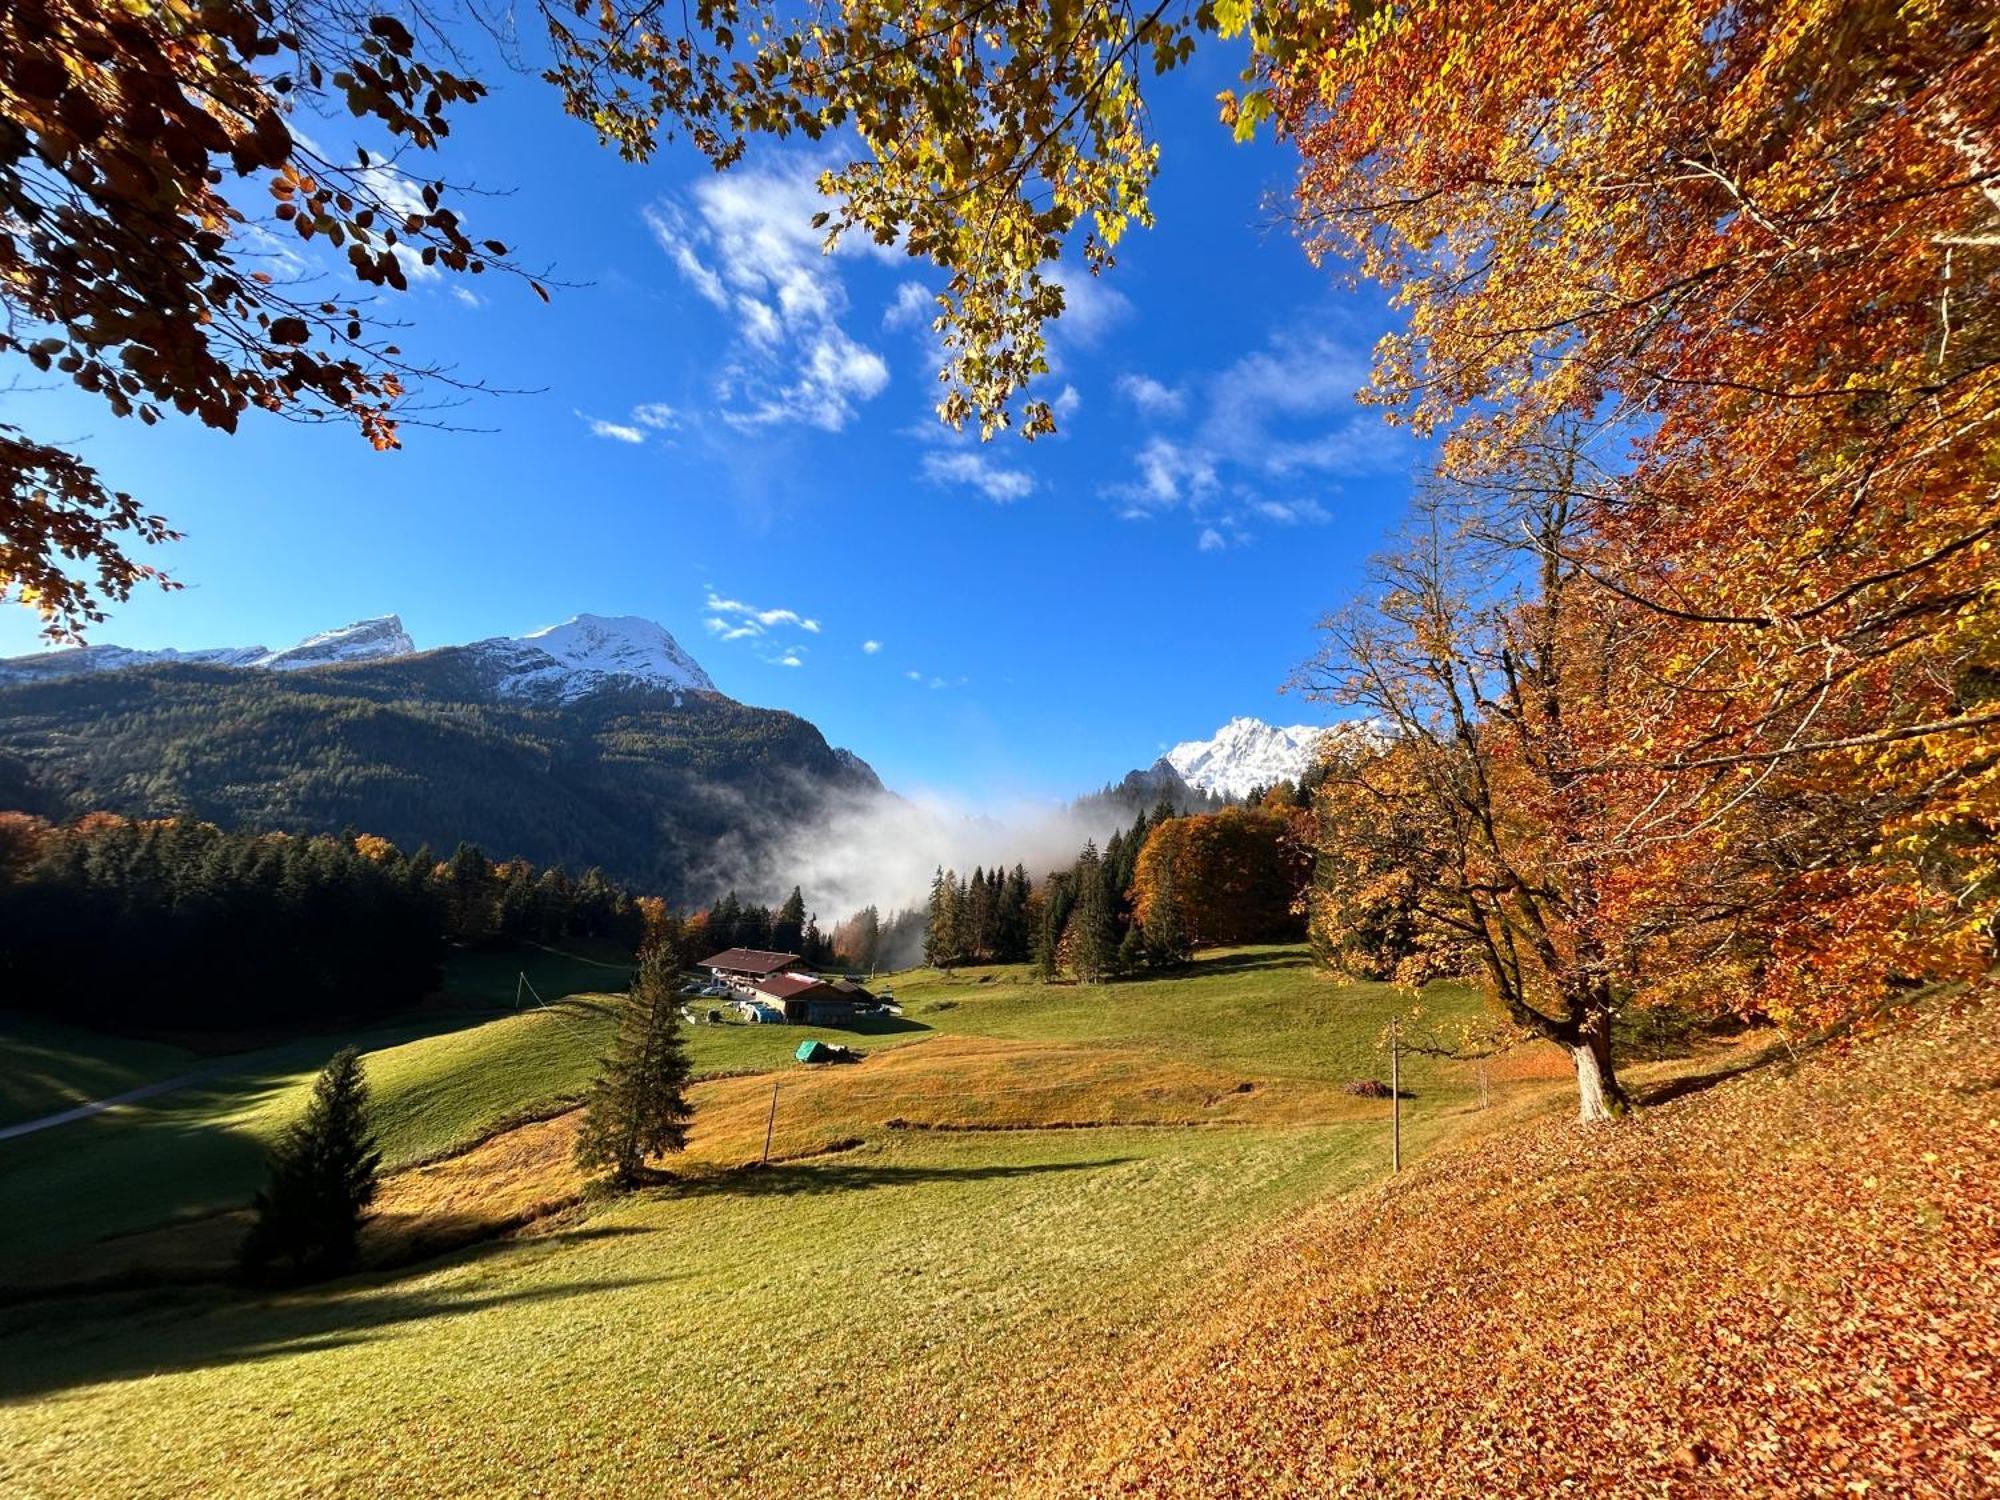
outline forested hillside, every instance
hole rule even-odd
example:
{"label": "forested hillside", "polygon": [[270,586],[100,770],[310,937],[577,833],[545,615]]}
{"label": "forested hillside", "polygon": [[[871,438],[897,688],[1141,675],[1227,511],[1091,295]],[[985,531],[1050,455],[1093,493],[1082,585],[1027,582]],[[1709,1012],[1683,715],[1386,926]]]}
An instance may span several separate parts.
{"label": "forested hillside", "polygon": [[789,713],[746,706],[715,694],[610,689],[558,707],[487,697],[475,661],[456,649],[402,660],[282,675],[176,664],[0,691],[0,792],[10,804],[60,818],[100,810],[136,816],[190,816],[221,825],[306,833],[361,828],[407,848],[475,842],[495,858],[603,868],[612,878],[675,898],[701,898],[738,878],[770,834],[790,827],[834,794],[880,789],[866,764],[831,748],[811,724]]}

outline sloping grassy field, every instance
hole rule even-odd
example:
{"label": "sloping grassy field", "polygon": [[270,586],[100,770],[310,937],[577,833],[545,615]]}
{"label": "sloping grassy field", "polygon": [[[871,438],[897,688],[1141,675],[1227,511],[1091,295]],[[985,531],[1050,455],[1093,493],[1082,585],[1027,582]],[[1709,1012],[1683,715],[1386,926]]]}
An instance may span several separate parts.
{"label": "sloping grassy field", "polygon": [[[617,997],[586,990],[604,983],[608,970],[594,961],[549,954],[470,954],[453,960],[441,999],[417,1012],[353,1034],[307,1038],[234,1056],[210,1058],[46,1024],[6,1034],[12,1053],[36,1047],[47,1076],[61,1076],[73,1094],[114,1068],[166,1077],[194,1066],[218,1070],[184,1087],[89,1118],[0,1143],[0,1199],[40,1205],[31,1219],[0,1228],[0,1283],[98,1240],[240,1205],[260,1184],[266,1147],[303,1106],[314,1075],[332,1053],[349,1042],[362,1046],[376,1105],[375,1125],[388,1168],[402,1167],[461,1148],[502,1124],[559,1109],[586,1090],[615,1023]],[[789,1058],[800,1035],[784,1027],[697,1026],[688,1031],[695,1067],[704,1076],[770,1068]],[[523,969],[548,1002],[515,1007],[514,976]],[[874,1048],[924,1034],[912,1027],[854,1039]],[[156,1051],[171,1059],[143,1065],[124,1062]]]}
{"label": "sloping grassy field", "polygon": [[32,1015],[0,1013],[0,1127],[35,1119],[191,1071],[202,1061],[188,1048],[127,1038],[95,1036]]}
{"label": "sloping grassy field", "polygon": [[[910,1029],[870,1040],[860,1065],[809,1069],[784,1062],[804,1028],[694,1028],[690,1041],[717,1071],[773,1069],[698,1085],[695,1137],[679,1182],[608,1203],[583,1201],[568,1153],[575,1116],[551,1117],[385,1183],[378,1237],[481,1213],[498,1223],[561,1209],[528,1235],[489,1241],[426,1263],[273,1297],[200,1286],[27,1301],[0,1312],[0,1491],[12,1495],[600,1494],[614,1491],[989,1494],[1094,1421],[1232,1287],[1257,1238],[1310,1204],[1385,1172],[1387,1103],[1347,1095],[1346,1083],[1387,1073],[1376,1039],[1396,1000],[1384,989],[1330,983],[1290,948],[1205,955],[1184,977],[1096,988],[1034,986],[1017,972],[895,978]],[[407,1160],[549,1082],[609,1021],[581,998],[555,1016],[512,1019],[371,1055],[386,1137]],[[1509,1082],[1492,1112],[1452,1067],[1416,1062],[1404,1137],[1409,1155],[1562,1091],[1560,1057]],[[774,1082],[779,1096],[772,1168],[743,1170],[761,1152]],[[188,1143],[157,1125],[139,1132],[166,1161]],[[73,1179],[47,1165],[37,1190],[60,1194]],[[275,1121],[285,1110],[275,1089],[252,1105]],[[1461,991],[1433,996],[1446,1012],[1476,1003]]]}

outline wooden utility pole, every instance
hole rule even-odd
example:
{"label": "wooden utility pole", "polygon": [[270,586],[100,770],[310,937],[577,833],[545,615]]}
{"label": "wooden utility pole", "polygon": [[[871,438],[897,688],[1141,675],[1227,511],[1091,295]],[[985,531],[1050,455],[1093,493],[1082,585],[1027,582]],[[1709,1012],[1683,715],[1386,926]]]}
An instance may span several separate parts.
{"label": "wooden utility pole", "polygon": [[762,1160],[759,1165],[768,1165],[775,1123],[775,1116],[778,1100],[779,1084],[774,1081],[772,1098],[767,1123],[767,1131]]}
{"label": "wooden utility pole", "polygon": [[1391,1080],[1392,1102],[1392,1172],[1400,1173],[1400,1043],[1399,1020],[1392,1019],[1391,1030],[1392,1076]]}

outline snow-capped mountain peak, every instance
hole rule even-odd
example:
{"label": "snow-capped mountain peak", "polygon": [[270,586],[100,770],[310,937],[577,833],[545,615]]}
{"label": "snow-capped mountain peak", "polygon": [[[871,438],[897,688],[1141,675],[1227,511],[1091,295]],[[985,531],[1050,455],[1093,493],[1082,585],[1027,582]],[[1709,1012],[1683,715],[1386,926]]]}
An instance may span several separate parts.
{"label": "snow-capped mountain peak", "polygon": [[1286,779],[1297,781],[1311,765],[1315,744],[1322,730],[1311,726],[1274,727],[1254,717],[1234,717],[1210,739],[1183,742],[1175,746],[1163,757],[1190,786],[1206,792],[1241,798],[1258,788],[1266,788]]}
{"label": "snow-capped mountain peak", "polygon": [[[611,686],[657,688],[675,693],[717,691],[708,675],[662,626],[642,618],[583,615],[521,636],[492,638],[455,649],[474,659],[495,695],[569,703]],[[0,687],[169,663],[289,671],[389,661],[421,654],[397,615],[390,614],[315,634],[289,647],[271,651],[265,647],[141,650],[105,644],[0,661]]]}
{"label": "snow-capped mountain peak", "polygon": [[414,654],[416,647],[397,615],[392,614],[352,623],[339,628],[314,634],[290,647],[266,653],[244,664],[272,670],[291,670],[369,660],[385,659]]}
{"label": "snow-capped mountain peak", "polygon": [[716,692],[713,681],[670,633],[657,623],[634,616],[606,617],[582,613],[565,622],[523,635],[478,643],[476,647],[495,659],[502,669],[496,690],[509,696],[555,696],[566,702],[616,682],[631,682],[676,691]]}

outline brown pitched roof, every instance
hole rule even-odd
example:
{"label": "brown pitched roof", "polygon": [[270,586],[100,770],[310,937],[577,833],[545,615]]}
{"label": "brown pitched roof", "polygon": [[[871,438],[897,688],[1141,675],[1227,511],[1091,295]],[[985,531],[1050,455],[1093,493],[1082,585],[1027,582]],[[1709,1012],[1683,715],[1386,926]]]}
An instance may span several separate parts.
{"label": "brown pitched roof", "polygon": [[824,987],[819,979],[809,976],[789,974],[780,974],[758,981],[757,993],[781,1000],[796,998]]}
{"label": "brown pitched roof", "polygon": [[761,976],[778,972],[799,961],[799,954],[732,948],[701,961],[700,967],[713,970],[718,969]]}

